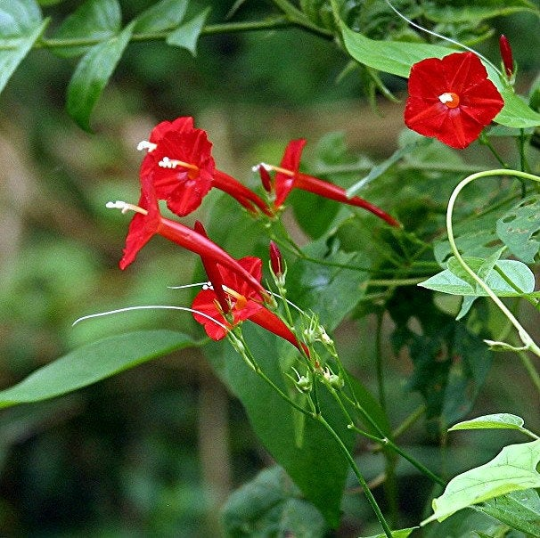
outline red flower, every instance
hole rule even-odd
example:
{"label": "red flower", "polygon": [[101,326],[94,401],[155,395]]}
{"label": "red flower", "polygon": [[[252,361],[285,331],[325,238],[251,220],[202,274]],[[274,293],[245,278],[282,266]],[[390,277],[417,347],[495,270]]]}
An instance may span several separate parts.
{"label": "red flower", "polygon": [[[299,168],[303,149],[306,143],[305,138],[289,141],[279,167],[263,164],[258,165],[265,190],[273,189],[274,195],[273,212],[276,213],[282,206],[293,188],[301,189],[338,202],[366,209],[385,221],[392,226],[401,227],[400,223],[394,218],[378,207],[358,196],[348,197],[344,189],[338,186],[309,175],[300,172]],[[275,170],[276,174],[273,183],[268,178],[268,170]]]}
{"label": "red flower", "polygon": [[425,136],[434,137],[453,148],[462,149],[478,138],[483,128],[491,122],[503,107],[504,101],[495,86],[487,77],[487,71],[477,56],[472,52],[451,53],[441,59],[429,58],[412,65],[408,85],[409,95],[405,110],[405,123],[411,129]]}
{"label": "red flower", "polygon": [[107,204],[108,207],[120,209],[124,212],[132,209],[136,213],[131,222],[129,228],[123,257],[120,263],[120,268],[124,269],[134,261],[138,253],[153,236],[158,234],[199,255],[204,259],[218,263],[227,268],[231,273],[240,275],[247,286],[251,286],[252,292],[265,301],[268,297],[268,293],[256,278],[220,247],[203,235],[194,230],[175,221],[162,217],[159,211],[158,201],[150,175],[141,177],[141,195],[138,207],[124,202],[114,202]]}
{"label": "red flower", "polygon": [[140,142],[139,149],[148,149],[148,153],[143,160],[140,172],[141,177],[151,176],[158,199],[164,199],[172,212],[179,216],[185,216],[199,207],[204,197],[213,186],[229,194],[250,211],[267,211],[266,204],[254,193],[232,177],[216,169],[212,153],[212,145],[205,130],[194,128],[192,117],[181,117],[171,122],[166,121],[157,125],[151,132],[149,141]]}
{"label": "red flower", "polygon": [[[197,312],[193,314],[196,321],[203,325],[208,336],[214,340],[220,340],[225,337],[229,330],[245,320],[249,320],[278,336],[288,341],[300,350],[309,355],[307,348],[297,340],[295,336],[286,324],[274,313],[261,304],[260,298],[251,285],[240,275],[219,264],[214,264],[212,272],[213,278],[209,275],[212,283],[212,289],[201,290],[195,298],[191,308]],[[255,257],[246,257],[237,261],[254,279],[260,282],[262,275],[262,263],[260,259]],[[226,304],[224,308],[216,292],[217,289],[222,289],[226,295]],[[205,263],[205,267],[209,266]]]}

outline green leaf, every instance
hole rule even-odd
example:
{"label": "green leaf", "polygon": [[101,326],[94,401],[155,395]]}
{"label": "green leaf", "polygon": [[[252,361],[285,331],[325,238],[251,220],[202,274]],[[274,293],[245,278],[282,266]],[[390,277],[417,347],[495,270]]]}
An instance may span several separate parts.
{"label": "green leaf", "polygon": [[[68,40],[75,40],[90,41],[95,43],[104,42],[117,35],[121,29],[121,11],[118,0],[87,0],[62,23],[55,35],[55,39]],[[91,49],[92,45],[80,46],[56,48],[52,50],[61,57],[72,57],[82,55]]]}
{"label": "green leaf", "polygon": [[169,35],[166,40],[167,44],[187,49],[194,56],[196,56],[196,48],[198,40],[207,18],[210,12],[210,8],[208,8],[195,17],[181,26]]}
{"label": "green leaf", "polygon": [[[331,527],[339,525],[341,513],[340,506],[348,470],[348,463],[335,440],[318,421],[305,416],[302,444],[297,444],[296,417],[299,412],[291,407],[283,398],[249,367],[230,345],[221,348],[213,344],[208,347],[207,358],[233,393],[237,395],[245,408],[254,431],[276,462],[284,468],[308,500],[316,506]],[[284,392],[295,391],[284,373],[296,376],[291,366],[295,365],[296,350],[290,344],[246,321],[241,327],[249,348],[256,358],[262,371]],[[336,431],[350,451],[354,443],[355,434],[348,429],[341,411],[326,389],[317,391],[323,415]]]}
{"label": "green leaf", "polygon": [[422,525],[434,520],[442,521],[454,513],[466,507],[516,491],[540,487],[540,475],[536,468],[540,459],[540,440],[532,442],[506,446],[493,460],[479,467],[470,470],[457,476],[448,483],[443,495],[433,500],[433,515],[423,521]]}
{"label": "green leaf", "polygon": [[341,27],[345,46],[350,55],[360,63],[381,71],[396,75],[404,78],[408,78],[412,65],[427,58],[441,58],[455,51],[445,47],[427,44],[404,42],[382,41],[373,40],[351,30],[342,23]]}
{"label": "green leaf", "polygon": [[475,0],[473,3],[468,0],[429,0],[423,3],[424,13],[425,17],[433,21],[447,24],[480,21],[499,16],[503,16],[522,11],[532,11],[538,13],[538,9],[533,3],[526,0]]}
{"label": "green leaf", "polygon": [[522,430],[525,421],[520,417],[512,414],[504,413],[500,413],[498,414],[492,414],[479,417],[458,423],[451,427],[448,431],[481,429],[513,429]]}
{"label": "green leaf", "polygon": [[537,492],[532,489],[527,489],[510,493],[504,496],[495,498],[487,501],[476,509],[493,517],[517,530],[521,531],[532,537],[540,538],[540,499]]}
{"label": "green leaf", "polygon": [[134,29],[134,33],[143,33],[160,32],[177,27],[182,22],[188,6],[189,0],[161,0],[146,10],[137,17]]}
{"label": "green leaf", "polygon": [[313,538],[323,538],[328,530],[323,517],[311,504],[302,499],[300,492],[281,467],[274,466],[261,472],[251,481],[246,483],[229,497],[222,510],[222,518],[227,536],[237,538],[261,538],[271,536],[303,536]]}
{"label": "green leaf", "polygon": [[[17,38],[10,38],[6,41],[13,47],[8,49],[0,50],[0,92],[2,92],[12,75],[20,64],[30,51],[35,43],[43,33],[49,21],[45,20],[44,22],[36,27],[28,33]],[[0,20],[3,14],[0,10]]]}
{"label": "green leaf", "polygon": [[33,33],[42,22],[42,15],[38,4],[33,0],[0,0],[0,38],[19,38]]}
{"label": "green leaf", "polygon": [[37,370],[18,384],[0,392],[0,408],[49,399],[77,390],[145,362],[194,345],[193,340],[181,333],[164,330],[141,331],[110,337],[82,347]]}
{"label": "green leaf", "polygon": [[526,198],[521,201],[498,220],[496,224],[496,231],[498,236],[515,256],[516,256],[526,263],[534,263],[536,257],[540,248],[540,242],[536,238],[540,229],[540,195],[533,195]]}
{"label": "green leaf", "polygon": [[[534,274],[524,263],[514,260],[500,260],[495,263],[494,269],[489,272],[487,277],[482,278],[497,296],[506,297],[530,295],[534,292],[535,281]],[[452,269],[447,269],[419,284],[420,287],[454,295],[479,297],[488,295],[462,268],[458,271],[457,260],[450,258],[449,267],[453,259]],[[478,274],[484,263],[484,259],[465,257],[465,262]],[[512,286],[506,279],[513,283]]]}
{"label": "green leaf", "polygon": [[122,55],[132,35],[133,22],[118,35],[90,49],[80,61],[70,81],[67,91],[67,111],[76,123],[85,130],[90,131],[90,115]]}
{"label": "green leaf", "polygon": [[514,93],[513,89],[506,87],[498,88],[504,100],[504,107],[494,119],[494,121],[502,125],[513,128],[526,129],[526,128],[535,127],[540,125],[540,114],[529,107],[525,100],[520,96]]}

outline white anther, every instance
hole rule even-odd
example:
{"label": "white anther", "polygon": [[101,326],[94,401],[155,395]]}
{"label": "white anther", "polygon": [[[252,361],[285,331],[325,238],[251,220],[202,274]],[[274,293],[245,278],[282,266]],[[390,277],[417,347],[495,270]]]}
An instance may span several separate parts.
{"label": "white anther", "polygon": [[143,140],[137,145],[137,149],[138,151],[147,150],[150,152],[156,149],[157,145],[157,144],[149,142],[150,141]]}
{"label": "white anther", "polygon": [[130,205],[123,201],[115,201],[113,202],[111,201],[106,203],[106,208],[111,209],[120,209],[124,215],[129,209],[130,211]]}
{"label": "white anther", "polygon": [[453,102],[454,98],[452,94],[447,92],[442,94],[438,97],[440,101],[440,102],[444,104]]}
{"label": "white anther", "polygon": [[172,160],[168,157],[164,157],[158,164],[159,166],[163,168],[172,169],[176,168],[177,165],[178,167],[178,161]]}
{"label": "white anther", "polygon": [[262,162],[252,167],[252,171],[254,172],[258,172],[261,167],[268,171],[270,171],[273,169],[271,165],[270,165],[266,163]]}

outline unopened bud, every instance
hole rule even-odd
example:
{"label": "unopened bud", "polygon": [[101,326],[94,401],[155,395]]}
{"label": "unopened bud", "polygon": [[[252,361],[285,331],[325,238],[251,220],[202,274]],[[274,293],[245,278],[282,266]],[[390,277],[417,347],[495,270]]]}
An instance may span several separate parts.
{"label": "unopened bud", "polygon": [[514,64],[512,50],[511,46],[508,39],[505,35],[501,35],[499,41],[500,52],[503,64],[507,78],[510,79],[512,78],[514,71]]}
{"label": "unopened bud", "polygon": [[269,247],[269,251],[271,268],[273,272],[276,277],[281,277],[284,273],[284,265],[282,256],[280,251],[278,247],[274,241],[270,241]]}
{"label": "unopened bud", "polygon": [[274,189],[272,179],[268,170],[266,166],[262,162],[257,168],[260,176],[263,187],[270,195]]}
{"label": "unopened bud", "polygon": [[330,386],[331,386],[335,389],[340,390],[342,389],[344,385],[344,381],[340,376],[333,373],[327,368],[326,368],[323,375],[326,380]]}

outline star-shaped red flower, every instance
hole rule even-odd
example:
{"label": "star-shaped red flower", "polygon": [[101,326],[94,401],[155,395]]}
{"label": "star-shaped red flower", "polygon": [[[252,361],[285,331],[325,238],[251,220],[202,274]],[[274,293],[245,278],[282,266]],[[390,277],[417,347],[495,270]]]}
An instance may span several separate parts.
{"label": "star-shaped red flower", "polygon": [[483,128],[491,122],[504,106],[504,101],[494,84],[488,79],[486,70],[479,58],[473,52],[460,52],[447,55],[441,59],[429,58],[413,65],[410,73],[408,85],[409,95],[405,110],[405,123],[411,129],[427,137],[434,137],[450,147],[462,149],[478,138]]}

